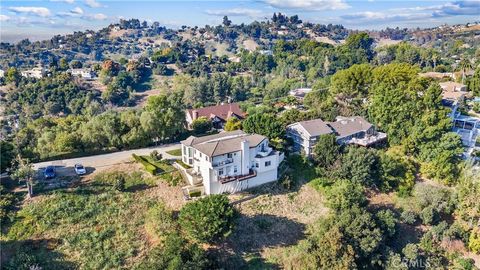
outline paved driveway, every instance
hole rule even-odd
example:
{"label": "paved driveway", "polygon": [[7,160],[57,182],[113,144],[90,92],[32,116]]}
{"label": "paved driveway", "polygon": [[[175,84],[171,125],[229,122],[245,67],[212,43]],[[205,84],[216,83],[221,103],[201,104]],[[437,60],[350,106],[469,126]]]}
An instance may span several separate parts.
{"label": "paved driveway", "polygon": [[74,169],[74,165],[78,163],[86,167],[88,173],[95,171],[100,171],[113,165],[127,162],[132,160],[132,154],[134,153],[138,155],[147,155],[154,150],[156,150],[163,155],[163,157],[168,159],[179,158],[165,152],[176,149],[180,149],[180,144],[178,143],[155,147],[151,147],[104,154],[77,158],[58,160],[36,163],[33,164],[35,169],[42,169],[47,166],[52,165],[56,167],[56,171],[59,176],[71,176],[75,175]]}

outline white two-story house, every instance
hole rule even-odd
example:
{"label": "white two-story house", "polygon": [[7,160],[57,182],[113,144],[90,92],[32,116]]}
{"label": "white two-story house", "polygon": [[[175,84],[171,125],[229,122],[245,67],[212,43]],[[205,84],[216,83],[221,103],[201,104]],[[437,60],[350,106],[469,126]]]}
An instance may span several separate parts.
{"label": "white two-story house", "polygon": [[225,132],[213,135],[201,137],[196,137],[192,136],[181,142],[182,146],[182,161],[193,168],[186,170],[187,178],[191,185],[203,185],[205,194],[213,194],[232,193],[277,180],[278,174],[278,167],[283,158],[283,154],[271,148],[268,139],[264,136],[256,134],[247,134],[240,130]]}

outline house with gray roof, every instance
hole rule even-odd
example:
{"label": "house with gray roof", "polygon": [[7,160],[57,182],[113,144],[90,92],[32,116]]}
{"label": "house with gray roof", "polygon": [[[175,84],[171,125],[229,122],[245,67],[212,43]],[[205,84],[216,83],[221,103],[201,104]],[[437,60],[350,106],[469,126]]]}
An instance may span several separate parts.
{"label": "house with gray roof", "polygon": [[227,132],[207,136],[199,137],[192,136],[181,142],[182,146],[182,161],[192,168],[183,170],[185,176],[191,186],[202,187],[203,194],[213,194],[232,193],[277,180],[278,166],[283,159],[283,154],[271,148],[268,139],[264,136],[257,134],[247,134],[240,130]]}
{"label": "house with gray roof", "polygon": [[313,149],[321,135],[330,134],[335,134],[337,143],[342,144],[354,144],[364,146],[370,146],[385,141],[387,137],[385,133],[378,132],[373,125],[360,116],[346,117],[338,116],[335,122],[325,122],[321,119],[317,119],[298,122],[287,126],[286,136],[293,140],[293,150],[298,152],[303,151],[307,156],[311,156],[313,152]]}

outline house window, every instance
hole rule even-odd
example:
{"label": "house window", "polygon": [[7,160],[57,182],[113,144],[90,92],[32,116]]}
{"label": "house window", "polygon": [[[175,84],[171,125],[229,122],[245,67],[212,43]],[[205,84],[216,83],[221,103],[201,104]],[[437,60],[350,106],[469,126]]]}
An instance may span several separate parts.
{"label": "house window", "polygon": [[199,154],[200,158],[202,158],[202,153],[200,151]]}
{"label": "house window", "polygon": [[227,158],[232,158],[232,153],[228,153],[227,156]]}
{"label": "house window", "polygon": [[266,161],[265,163],[265,167],[267,167],[271,165],[271,161]]}
{"label": "house window", "polygon": [[208,156],[205,156],[205,160],[208,161]]}
{"label": "house window", "polygon": [[238,169],[236,165],[234,167],[234,173],[237,173],[238,171]]}
{"label": "house window", "polygon": [[219,169],[218,174],[219,175],[223,175],[224,171],[223,172],[223,168],[221,169]]}
{"label": "house window", "polygon": [[255,163],[255,167],[258,168],[259,167],[259,163]]}

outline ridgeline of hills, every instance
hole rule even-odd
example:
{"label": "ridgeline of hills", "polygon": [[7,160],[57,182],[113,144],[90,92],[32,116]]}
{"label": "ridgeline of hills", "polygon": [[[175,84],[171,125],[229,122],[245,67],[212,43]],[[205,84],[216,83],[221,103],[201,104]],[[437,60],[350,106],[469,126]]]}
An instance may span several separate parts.
{"label": "ridgeline of hills", "polygon": [[[288,41],[303,39],[308,39],[337,46],[343,43],[348,35],[359,31],[347,29],[341,25],[327,25],[304,22],[296,16],[288,17],[280,13],[274,15],[271,20],[237,25],[233,24],[226,16],[222,25],[199,27],[191,27],[183,26],[179,29],[171,29],[161,26],[157,21],[151,24],[137,19],[123,20],[97,31],[89,30],[66,35],[57,35],[48,40],[32,42],[26,39],[14,44],[0,42],[0,66],[4,69],[13,65],[17,67],[31,67],[39,64],[44,65],[50,64],[52,60],[65,58],[69,61],[76,60],[85,62],[121,58],[137,58],[142,55],[151,56],[158,49],[175,46],[189,47],[191,51],[189,59],[204,56],[232,56],[244,49],[251,51],[258,50],[270,50],[278,39]],[[414,45],[444,50],[448,54],[449,48],[458,45],[473,48],[479,45],[480,26],[477,22],[463,25],[443,26],[425,29],[389,28],[378,31],[366,31],[376,42],[378,46],[391,45],[405,40]]]}

